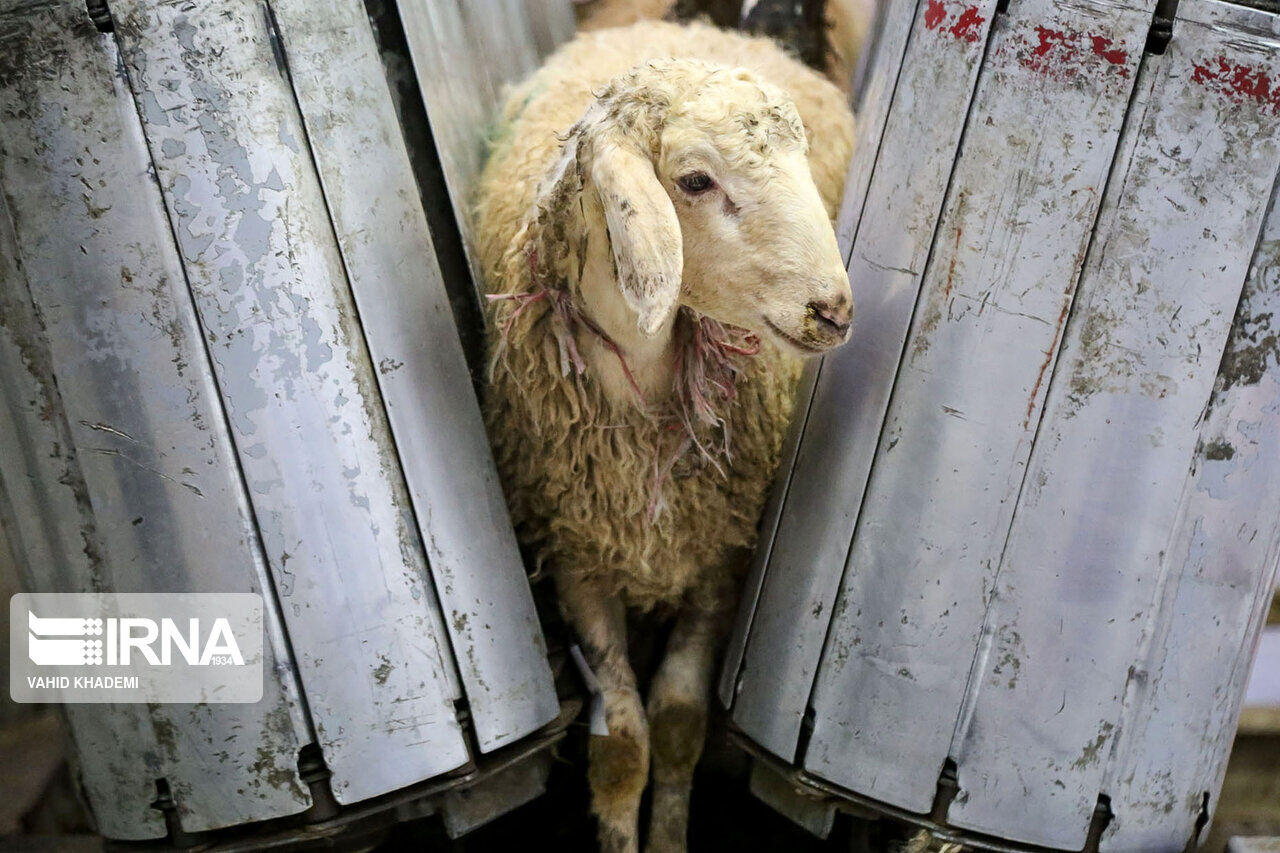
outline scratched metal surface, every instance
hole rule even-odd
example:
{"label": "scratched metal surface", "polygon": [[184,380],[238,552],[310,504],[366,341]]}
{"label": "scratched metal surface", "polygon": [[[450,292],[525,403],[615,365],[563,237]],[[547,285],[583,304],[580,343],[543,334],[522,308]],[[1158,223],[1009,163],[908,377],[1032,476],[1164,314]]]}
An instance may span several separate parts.
{"label": "scratched metal surface", "polygon": [[[18,562],[24,588],[90,591],[101,585],[102,555],[87,493],[55,381],[47,345],[18,260],[17,240],[6,205],[0,202],[0,374],[5,378],[0,384],[0,519]],[[145,708],[133,705],[75,705],[65,707],[71,735],[78,751],[101,758],[82,765],[83,786],[101,832],[122,839],[152,839],[166,834],[161,815],[149,807],[155,796],[154,781],[148,775],[135,773],[147,754],[160,752]],[[5,20],[2,39],[6,46],[13,44],[14,32],[7,27],[7,9],[0,17]],[[27,32],[43,32],[39,24]]]}
{"label": "scratched metal surface", "polygon": [[506,744],[554,719],[559,709],[539,623],[490,452],[427,225],[363,4],[357,0],[275,0],[273,5],[295,91],[338,240],[411,497],[451,639],[480,748],[485,752]]}
{"label": "scratched metal surface", "polygon": [[[1206,805],[1213,808],[1280,553],[1280,354],[1270,325],[1280,297],[1280,223],[1269,219],[1244,283],[1280,162],[1277,16],[1208,0],[1184,1],[1167,54],[1141,57],[1151,5],[1063,4],[1013,1],[994,26],[900,367],[879,381],[894,388],[862,505],[856,481],[849,500],[799,502],[804,486],[844,495],[843,468],[862,416],[855,379],[824,385],[841,353],[823,361],[755,612],[744,617],[750,631],[733,718],[764,747],[790,758],[799,730],[806,649],[781,632],[758,646],[763,665],[753,681],[753,650],[771,624],[827,624],[819,596],[808,621],[778,608],[785,594],[825,573],[823,526],[859,513],[847,568],[810,699],[813,725],[801,763],[809,774],[917,813],[929,811],[944,758],[958,762],[959,791],[946,816],[954,827],[1059,849],[1081,849],[1101,793],[1113,811],[1101,849],[1182,851]],[[895,197],[871,202],[881,166],[875,162],[864,198],[845,202],[887,219],[882,231],[851,217],[852,255],[904,242],[894,230],[934,232],[931,220]],[[912,55],[914,31],[901,70],[886,60],[899,93],[928,54]],[[867,254],[873,260],[907,275],[919,269],[910,255]],[[879,148],[905,160],[904,142],[890,143],[897,94]],[[784,550],[784,539],[799,529],[808,546]],[[934,125],[921,125],[915,145],[933,144]],[[930,186],[916,168],[904,194]],[[870,336],[878,341],[885,325],[878,312]]]}
{"label": "scratched metal surface", "polygon": [[[120,71],[113,39],[96,32],[80,2],[35,6],[8,3],[0,12],[0,182],[5,198],[3,300],[5,413],[3,468],[11,530],[24,555],[29,585],[42,591],[247,591],[270,595],[264,566],[213,381],[129,90]],[[103,834],[138,840],[165,834],[159,813],[151,807],[157,777],[169,781],[185,829],[195,831],[298,813],[311,803],[296,770],[298,749],[311,738],[299,707],[296,680],[276,615],[268,609],[267,679],[262,702],[250,705],[68,706],[67,711],[91,808]]]}
{"label": "scratched metal surface", "polygon": [[[887,4],[880,12],[884,19],[873,41],[874,66],[880,73],[870,74],[857,104],[854,150],[864,154],[851,159],[842,202],[837,218],[836,232],[839,244],[847,259],[866,203],[868,189],[878,158],[885,127],[898,90],[904,54],[910,42],[916,21],[926,4],[918,1]],[[909,85],[903,88],[904,97],[912,97]]]}
{"label": "scratched metal surface", "polygon": [[[1126,699],[1116,749],[1103,780],[1116,816],[1102,838],[1102,850],[1179,849],[1192,832],[1206,792],[1211,810],[1216,804],[1253,656],[1265,620],[1280,547],[1280,356],[1272,318],[1280,315],[1280,196],[1274,192],[1197,441],[1166,557],[1164,590],[1146,630],[1145,652],[1136,662],[1134,685]],[[1192,54],[1175,43],[1172,54],[1195,86],[1197,66],[1211,72],[1227,52],[1213,53],[1215,43],[1230,35],[1244,67],[1275,66],[1279,45],[1272,35],[1277,17],[1249,13],[1232,6],[1200,2],[1180,8],[1179,36],[1196,49]],[[1273,94],[1270,107],[1257,102],[1256,95],[1216,87],[1221,75],[1207,74],[1201,82],[1219,89],[1203,106],[1220,112],[1231,125],[1249,127],[1261,120],[1273,145],[1280,104]],[[1235,217],[1254,216],[1253,205],[1262,195],[1238,196]]]}
{"label": "scratched metal surface", "polygon": [[[1144,665],[1134,654],[1157,619],[1163,590],[1179,582],[1173,556],[1209,548],[1215,571],[1231,571],[1221,559],[1243,523],[1262,533],[1264,554],[1277,532],[1275,505],[1249,506],[1267,495],[1246,487],[1227,519],[1205,519],[1196,492],[1229,473],[1198,466],[1205,477],[1188,479],[1201,435],[1201,425],[1280,161],[1275,102],[1238,91],[1238,67],[1251,79],[1277,79],[1280,63],[1276,40],[1229,28],[1229,18],[1212,27],[1186,20],[1223,7],[1208,0],[1188,0],[1179,6],[1178,30],[1168,52],[1145,64],[1105,208],[1088,260],[1004,552],[952,754],[958,763],[961,792],[949,813],[956,825],[1052,847],[1075,849],[1083,845],[1117,729],[1148,717],[1150,710],[1125,698],[1143,682]],[[1162,830],[1186,843],[1207,786],[1166,792],[1165,801],[1181,811],[1181,821],[1166,814]],[[1180,642],[1197,644],[1207,653],[1218,636],[1241,647],[1238,625],[1215,629],[1211,622]],[[1251,605],[1263,563],[1261,555],[1236,570],[1248,578],[1244,606]],[[1191,744],[1184,770],[1208,755],[1201,744]],[[1194,605],[1221,618],[1207,597]],[[1113,799],[1112,810],[1119,816],[1130,804]],[[1151,775],[1131,793],[1162,781]],[[1211,445],[1200,454],[1226,455]],[[1179,639],[1164,637],[1164,651]],[[1260,511],[1250,526],[1246,513]]]}
{"label": "scratched metal surface", "polygon": [[[802,396],[797,411],[808,415],[795,426],[804,433],[790,476],[776,535],[762,546],[756,565],[769,565],[739,680],[733,720],[757,742],[785,758],[792,759],[857,516],[885,414],[978,71],[995,2],[973,5],[935,1],[891,7],[881,64],[869,88],[876,98],[871,119],[883,112],[879,137],[860,137],[861,155],[851,168],[852,194],[865,183],[865,201],[855,206],[846,201],[851,247],[848,269],[854,292],[858,330],[849,344],[820,362],[812,397]],[[910,29],[910,39],[894,33]],[[901,8],[915,15],[899,18]],[[766,664],[753,671],[752,661]]]}
{"label": "scratched metal surface", "polygon": [[502,100],[503,86],[525,77],[560,43],[573,35],[571,0],[539,0],[529,3],[512,0],[479,3],[462,0],[396,0],[455,213],[469,257],[477,292],[482,288],[482,278],[474,249],[473,195],[486,155],[486,149]]}
{"label": "scratched metal surface", "polygon": [[445,636],[439,635],[435,595],[370,361],[304,130],[264,5],[248,0],[210,6],[121,0],[112,4],[116,33],[207,345],[314,724],[339,802],[359,801],[454,769],[469,760],[453,701],[460,699]]}
{"label": "scratched metal surface", "polygon": [[803,765],[817,775],[912,811],[928,811],[949,746],[1005,533],[1009,524],[1058,343],[1118,136],[1139,54],[1153,8],[1140,0],[1129,7],[1097,2],[1061,6],[1048,0],[1015,1],[994,23],[987,59],[983,66],[858,520],[812,698],[815,727]]}
{"label": "scratched metal surface", "polygon": [[1153,625],[1148,628],[1150,650],[1139,659],[1116,745],[1101,787],[1111,795],[1116,816],[1101,839],[1103,851],[1179,850],[1192,832],[1207,792],[1211,811],[1215,809],[1250,670],[1249,661],[1266,619],[1267,582],[1274,584],[1277,560],[1276,513],[1280,503],[1280,473],[1274,448],[1280,445],[1280,378],[1276,374],[1275,352],[1259,333],[1267,313],[1280,314],[1280,212],[1273,202],[1265,244],[1261,245],[1228,346],[1226,365],[1236,365],[1220,374],[1193,461],[1191,480],[1170,548],[1169,578]]}
{"label": "scratched metal surface", "polygon": [[[799,389],[793,418],[780,461],[778,474],[762,516],[761,535],[728,643],[718,689],[721,701],[727,708],[734,703],[748,638],[761,599],[771,552],[783,506],[783,499],[791,490],[799,441],[805,430],[816,381],[824,360],[808,363]],[[897,83],[897,73],[871,74],[857,112],[854,150],[868,153],[852,158],[836,225],[838,241],[847,260],[854,233],[864,207],[869,183],[883,132]],[[876,67],[897,69],[907,44],[917,4],[900,2],[889,4],[883,11],[884,19],[881,30],[875,37]],[[778,628],[785,626],[788,633],[797,622],[791,615],[793,608],[778,603],[779,593],[792,589],[794,584],[771,582],[769,613],[778,612]],[[771,740],[754,726],[751,734],[762,741]],[[861,327],[863,309],[858,292],[857,310]],[[761,623],[755,630],[760,633],[767,631]],[[798,674],[797,681],[807,680]]]}

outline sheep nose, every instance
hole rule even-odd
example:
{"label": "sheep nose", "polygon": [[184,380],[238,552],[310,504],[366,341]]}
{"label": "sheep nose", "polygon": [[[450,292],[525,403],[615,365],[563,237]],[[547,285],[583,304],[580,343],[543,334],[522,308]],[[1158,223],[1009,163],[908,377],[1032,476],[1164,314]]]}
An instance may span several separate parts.
{"label": "sheep nose", "polygon": [[853,311],[852,301],[846,294],[841,294],[835,301],[811,301],[808,306],[820,329],[843,339],[847,334],[851,323]]}

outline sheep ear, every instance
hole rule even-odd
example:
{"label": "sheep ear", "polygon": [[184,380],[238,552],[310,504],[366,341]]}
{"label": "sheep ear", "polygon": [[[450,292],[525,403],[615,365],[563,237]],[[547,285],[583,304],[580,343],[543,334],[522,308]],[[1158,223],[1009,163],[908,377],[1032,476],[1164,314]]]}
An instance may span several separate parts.
{"label": "sheep ear", "polygon": [[606,144],[594,152],[591,176],[606,218],[617,280],[627,305],[638,314],[637,327],[646,336],[655,335],[676,308],[681,285],[683,250],[681,230],[673,204],[656,176],[652,161],[626,146]]}

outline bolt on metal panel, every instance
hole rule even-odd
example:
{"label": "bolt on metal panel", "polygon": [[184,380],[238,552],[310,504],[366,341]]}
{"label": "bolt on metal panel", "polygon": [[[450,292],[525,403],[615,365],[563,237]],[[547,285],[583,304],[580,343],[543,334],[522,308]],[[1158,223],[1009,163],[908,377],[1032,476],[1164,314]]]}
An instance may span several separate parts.
{"label": "bolt on metal panel", "polygon": [[573,15],[569,0],[538,0],[534,3],[501,0],[479,3],[462,0],[396,0],[456,217],[467,252],[477,293],[483,291],[483,278],[475,252],[473,204],[475,187],[484,164],[504,94],[503,87],[528,75],[559,43],[572,35]]}
{"label": "bolt on metal panel", "polygon": [[[3,451],[6,521],[26,560],[28,584],[47,591],[244,591],[270,595],[266,572],[190,300],[114,41],[92,27],[82,3],[0,8],[0,35],[5,45],[0,94],[3,279],[0,317],[6,397]],[[196,831],[298,813],[311,803],[296,767],[298,749],[311,738],[299,704],[292,664],[276,615],[269,610],[264,664],[271,672],[261,703],[242,705],[67,706],[71,735],[79,747],[86,794],[100,831],[113,838],[140,839],[164,836],[163,818],[152,806],[158,777],[167,780],[185,829]]]}
{"label": "bolt on metal panel", "polygon": [[[858,329],[850,343],[809,370],[811,384],[800,395],[790,439],[800,446],[776,491],[786,499],[769,515],[752,578],[760,597],[748,641],[741,618],[724,674],[723,698],[730,703],[725,688],[738,684],[732,712],[735,723],[761,745],[785,759],[792,760],[860,504],[886,410],[977,76],[995,2],[973,5],[935,1],[891,6],[883,40],[881,72],[869,84],[870,121],[862,126],[841,217],[849,221],[849,273],[854,292]],[[880,132],[870,136],[865,129],[879,124]]]}
{"label": "bolt on metal panel", "polygon": [[441,774],[467,763],[468,755],[453,705],[459,694],[443,636],[437,636],[437,603],[367,350],[268,9],[250,0],[208,7],[121,0],[112,4],[116,33],[205,336],[312,717],[338,802],[355,802]]}
{"label": "bolt on metal panel", "polygon": [[273,7],[291,77],[365,335],[420,528],[426,524],[424,543],[453,648],[466,651],[456,656],[479,746],[484,752],[505,745],[552,720],[559,711],[543,638],[476,402],[422,208],[413,190],[414,179],[363,5],[359,0],[275,0]]}

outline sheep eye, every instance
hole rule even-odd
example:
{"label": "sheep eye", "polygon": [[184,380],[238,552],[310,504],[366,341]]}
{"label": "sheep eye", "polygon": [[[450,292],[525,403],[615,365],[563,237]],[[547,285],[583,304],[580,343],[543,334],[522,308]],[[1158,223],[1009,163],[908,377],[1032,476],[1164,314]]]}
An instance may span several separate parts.
{"label": "sheep eye", "polygon": [[691,194],[698,194],[704,192],[713,186],[713,180],[706,174],[701,172],[698,172],[680,177],[677,182],[684,191]]}

